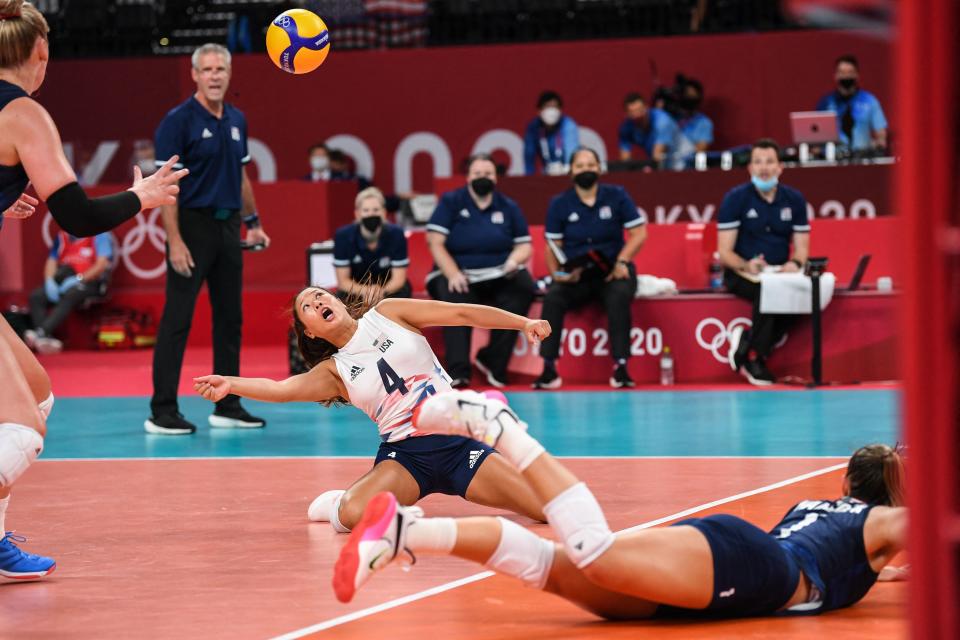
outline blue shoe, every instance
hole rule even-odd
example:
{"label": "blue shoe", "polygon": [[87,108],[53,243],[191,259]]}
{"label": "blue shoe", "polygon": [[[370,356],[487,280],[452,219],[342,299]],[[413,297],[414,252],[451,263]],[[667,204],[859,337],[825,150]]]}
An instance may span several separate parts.
{"label": "blue shoe", "polygon": [[17,547],[14,543],[27,541],[25,537],[15,535],[12,531],[7,533],[0,541],[0,582],[15,581],[27,581],[36,580],[47,576],[55,570],[56,564],[52,558],[45,557],[28,553]]}

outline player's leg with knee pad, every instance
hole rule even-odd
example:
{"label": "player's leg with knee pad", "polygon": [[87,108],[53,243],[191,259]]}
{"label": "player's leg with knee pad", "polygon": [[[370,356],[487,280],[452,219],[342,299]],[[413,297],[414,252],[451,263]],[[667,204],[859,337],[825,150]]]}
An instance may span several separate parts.
{"label": "player's leg with knee pad", "polygon": [[23,425],[12,423],[0,423],[0,487],[10,487],[36,459],[42,450],[43,446],[43,439],[39,433],[32,428]]}
{"label": "player's leg with knee pad", "polygon": [[346,492],[342,492],[332,501],[329,513],[329,521],[336,532],[341,533],[350,533],[351,529],[343,524],[340,519],[340,509],[343,497]]}
{"label": "player's leg with knee pad", "polygon": [[555,547],[553,542],[540,537],[511,521],[498,517],[501,527],[501,536],[497,548],[484,565],[497,572],[520,579],[527,586],[540,589],[545,587],[553,564]]}
{"label": "player's leg with knee pad", "polygon": [[594,561],[613,544],[614,538],[599,504],[584,482],[580,482],[568,488],[549,501],[544,507],[544,512],[550,525],[562,542],[566,554],[577,568],[582,569]]}
{"label": "player's leg with knee pad", "polygon": [[46,399],[39,403],[38,407],[44,418],[48,419],[52,411],[54,404],[55,399],[52,390]]}

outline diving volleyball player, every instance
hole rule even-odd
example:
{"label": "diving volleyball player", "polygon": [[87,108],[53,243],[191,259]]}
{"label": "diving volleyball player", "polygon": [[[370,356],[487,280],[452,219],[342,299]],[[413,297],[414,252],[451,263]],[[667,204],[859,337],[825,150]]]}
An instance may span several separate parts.
{"label": "diving volleyball player", "polygon": [[214,402],[231,393],[247,398],[273,402],[312,401],[327,404],[352,404],[364,412],[377,424],[382,441],[373,468],[345,491],[328,491],[317,498],[307,511],[310,520],[329,521],[338,532],[347,532],[359,520],[369,499],[383,491],[391,491],[403,505],[411,505],[431,493],[458,495],[473,503],[508,509],[543,522],[541,503],[516,470],[489,446],[460,435],[428,435],[415,428],[411,422],[414,409],[433,394],[451,391],[450,380],[420,330],[431,326],[466,326],[523,331],[529,341],[539,341],[551,334],[549,324],[488,306],[407,299],[387,299],[372,306],[373,299],[354,296],[346,304],[325,289],[310,287],[296,296],[292,316],[300,350],[312,370],[280,381],[211,375],[195,378],[195,389],[205,398]]}

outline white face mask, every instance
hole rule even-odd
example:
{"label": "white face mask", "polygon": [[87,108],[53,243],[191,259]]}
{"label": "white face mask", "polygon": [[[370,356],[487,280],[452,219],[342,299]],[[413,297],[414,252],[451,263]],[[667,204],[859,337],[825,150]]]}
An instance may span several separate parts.
{"label": "white face mask", "polygon": [[540,115],[541,120],[548,126],[553,126],[558,123],[562,115],[559,108],[555,107],[547,107],[541,110]]}
{"label": "white face mask", "polygon": [[327,169],[329,165],[329,161],[328,157],[324,156],[314,156],[310,158],[310,164],[311,168],[315,171],[323,171]]}

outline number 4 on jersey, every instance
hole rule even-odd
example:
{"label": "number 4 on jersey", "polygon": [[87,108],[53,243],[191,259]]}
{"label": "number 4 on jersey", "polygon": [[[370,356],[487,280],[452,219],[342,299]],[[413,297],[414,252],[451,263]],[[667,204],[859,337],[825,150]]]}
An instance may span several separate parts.
{"label": "number 4 on jersey", "polygon": [[399,390],[401,395],[406,395],[409,391],[405,385],[403,380],[389,365],[384,358],[379,358],[377,365],[386,393],[391,394],[395,391]]}

